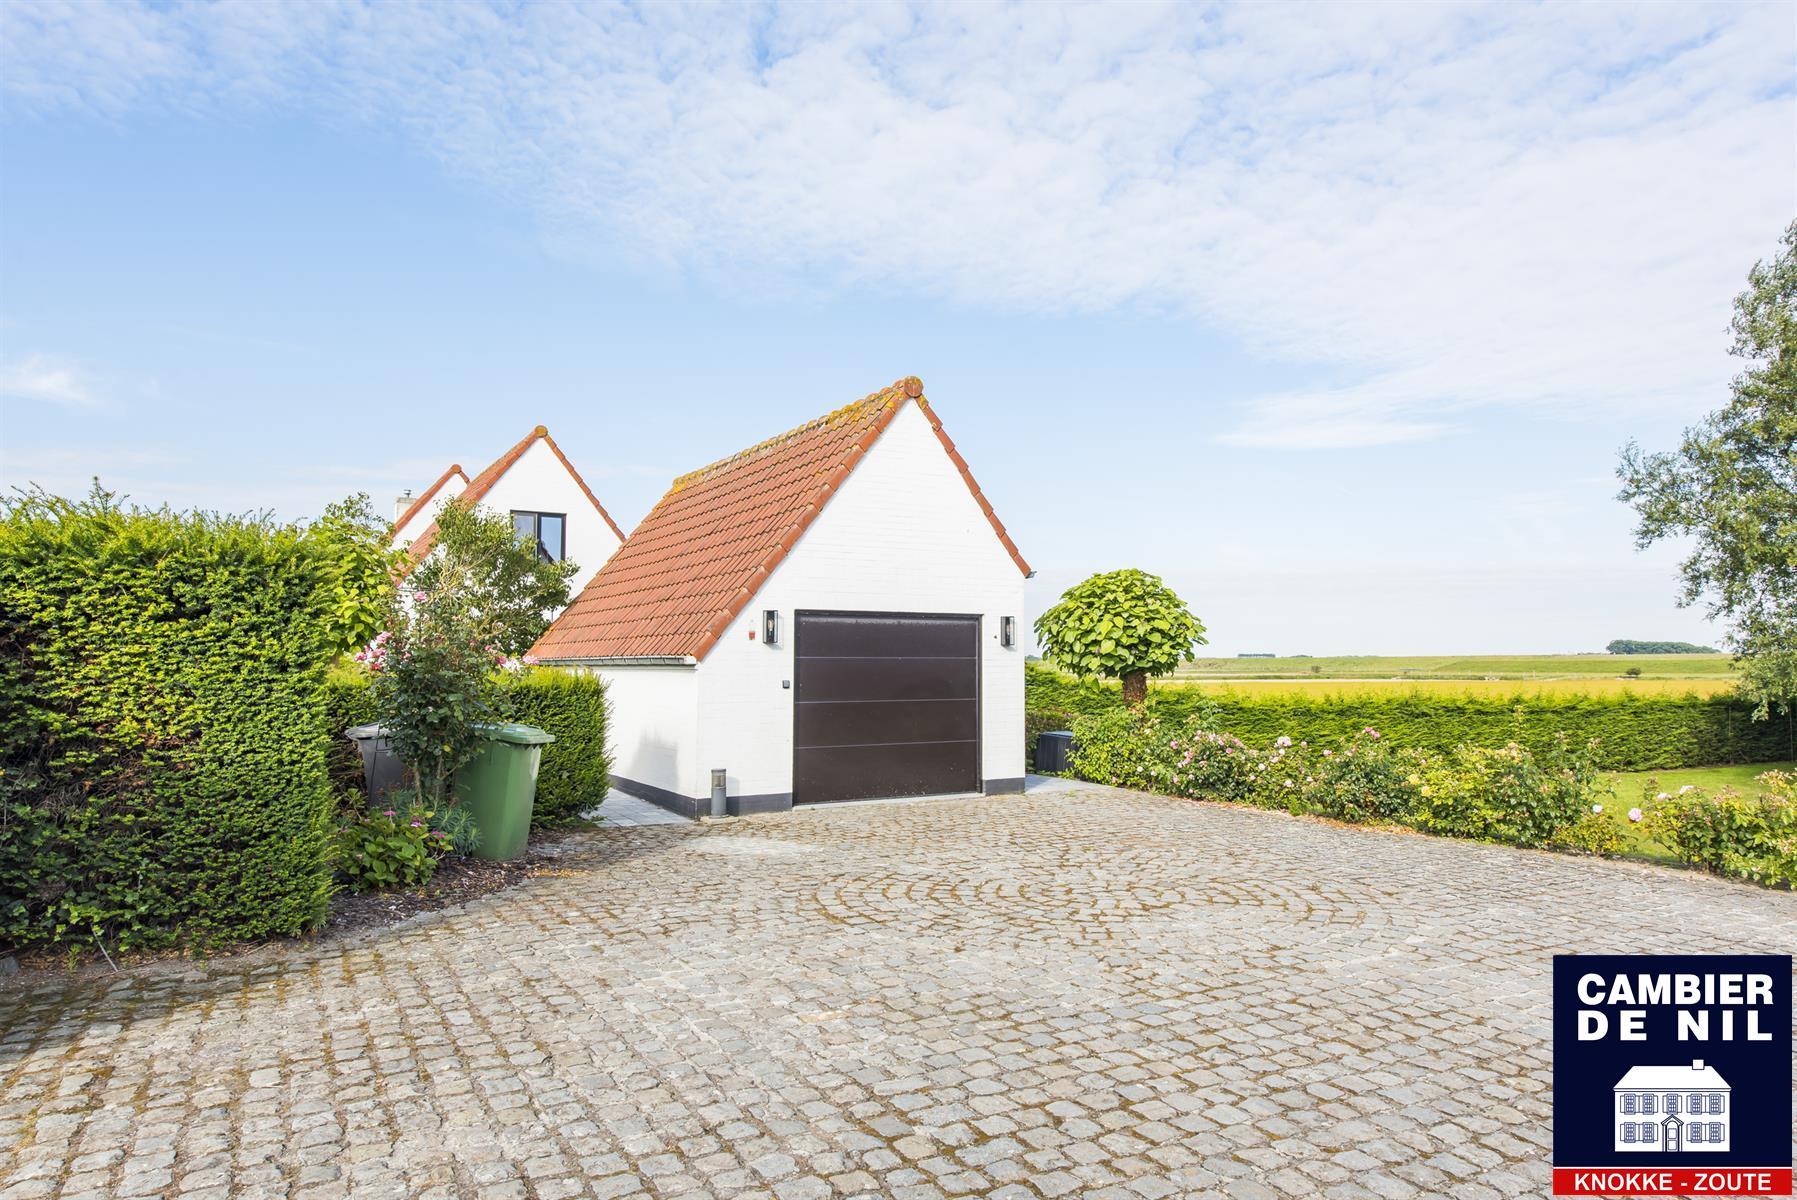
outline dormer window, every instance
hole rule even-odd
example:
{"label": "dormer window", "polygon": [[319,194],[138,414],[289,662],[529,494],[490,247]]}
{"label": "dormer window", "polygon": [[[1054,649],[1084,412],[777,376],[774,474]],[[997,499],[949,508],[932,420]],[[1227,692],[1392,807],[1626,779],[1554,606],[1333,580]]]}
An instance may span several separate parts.
{"label": "dormer window", "polygon": [[540,558],[549,562],[561,562],[565,557],[565,514],[535,512],[512,510],[513,527],[521,541],[535,544]]}

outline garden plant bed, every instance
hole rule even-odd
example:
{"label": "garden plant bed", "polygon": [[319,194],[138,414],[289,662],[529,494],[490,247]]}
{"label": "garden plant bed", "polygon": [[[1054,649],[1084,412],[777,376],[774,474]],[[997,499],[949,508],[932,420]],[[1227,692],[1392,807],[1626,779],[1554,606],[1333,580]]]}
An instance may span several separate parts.
{"label": "garden plant bed", "polygon": [[500,862],[457,855],[444,857],[430,881],[418,889],[395,888],[366,892],[341,891],[332,897],[329,916],[322,928],[298,937],[269,939],[204,953],[182,949],[107,956],[88,950],[73,957],[66,951],[34,949],[0,952],[0,990],[64,980],[71,982],[121,973],[136,976],[178,975],[215,962],[240,967],[276,962],[320,945],[370,934],[420,915],[446,910],[516,886],[556,861],[583,829],[577,826],[532,834],[529,848],[522,858]]}

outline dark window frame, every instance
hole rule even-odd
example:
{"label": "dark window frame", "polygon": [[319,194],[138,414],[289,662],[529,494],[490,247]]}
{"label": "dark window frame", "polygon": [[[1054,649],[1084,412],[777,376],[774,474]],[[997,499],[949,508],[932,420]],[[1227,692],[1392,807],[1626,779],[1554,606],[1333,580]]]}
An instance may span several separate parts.
{"label": "dark window frame", "polygon": [[[526,517],[531,519],[531,535],[535,543],[539,554],[545,561],[558,562],[566,561],[567,553],[566,541],[567,527],[567,514],[563,512],[555,512],[524,510],[510,510],[515,532],[523,533],[518,528],[518,518]],[[560,545],[557,553],[553,557],[549,556],[542,540],[542,520],[546,517],[559,519],[560,525]]]}

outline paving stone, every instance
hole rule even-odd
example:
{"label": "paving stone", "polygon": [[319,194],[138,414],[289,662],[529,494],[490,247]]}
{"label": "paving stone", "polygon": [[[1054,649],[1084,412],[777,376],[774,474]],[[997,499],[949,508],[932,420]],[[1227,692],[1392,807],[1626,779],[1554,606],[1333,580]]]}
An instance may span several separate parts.
{"label": "paving stone", "polygon": [[816,809],[719,823],[602,827],[562,841],[555,868],[512,889],[378,932],[195,962],[135,963],[124,975],[17,972],[0,983],[0,1200],[175,1196],[188,1200],[443,1200],[959,1198],[1327,1197],[1354,1200],[1545,1195],[1549,1174],[1549,979],[1553,953],[1613,951],[1610,927],[1590,913],[1654,912],[1629,940],[1640,952],[1786,953],[1797,928],[1797,897],[1654,868],[1347,828],[1277,814],[1075,786],[1021,796]]}

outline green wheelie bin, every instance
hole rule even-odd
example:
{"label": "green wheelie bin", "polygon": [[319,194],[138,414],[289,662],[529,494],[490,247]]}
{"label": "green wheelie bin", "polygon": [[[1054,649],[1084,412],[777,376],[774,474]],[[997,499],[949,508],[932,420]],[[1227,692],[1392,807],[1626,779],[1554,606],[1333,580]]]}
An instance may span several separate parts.
{"label": "green wheelie bin", "polygon": [[487,742],[479,754],[457,773],[456,788],[459,803],[469,808],[481,836],[476,856],[498,860],[517,858],[524,852],[529,832],[542,747],[556,738],[540,728],[524,724],[507,723],[478,725]]}

